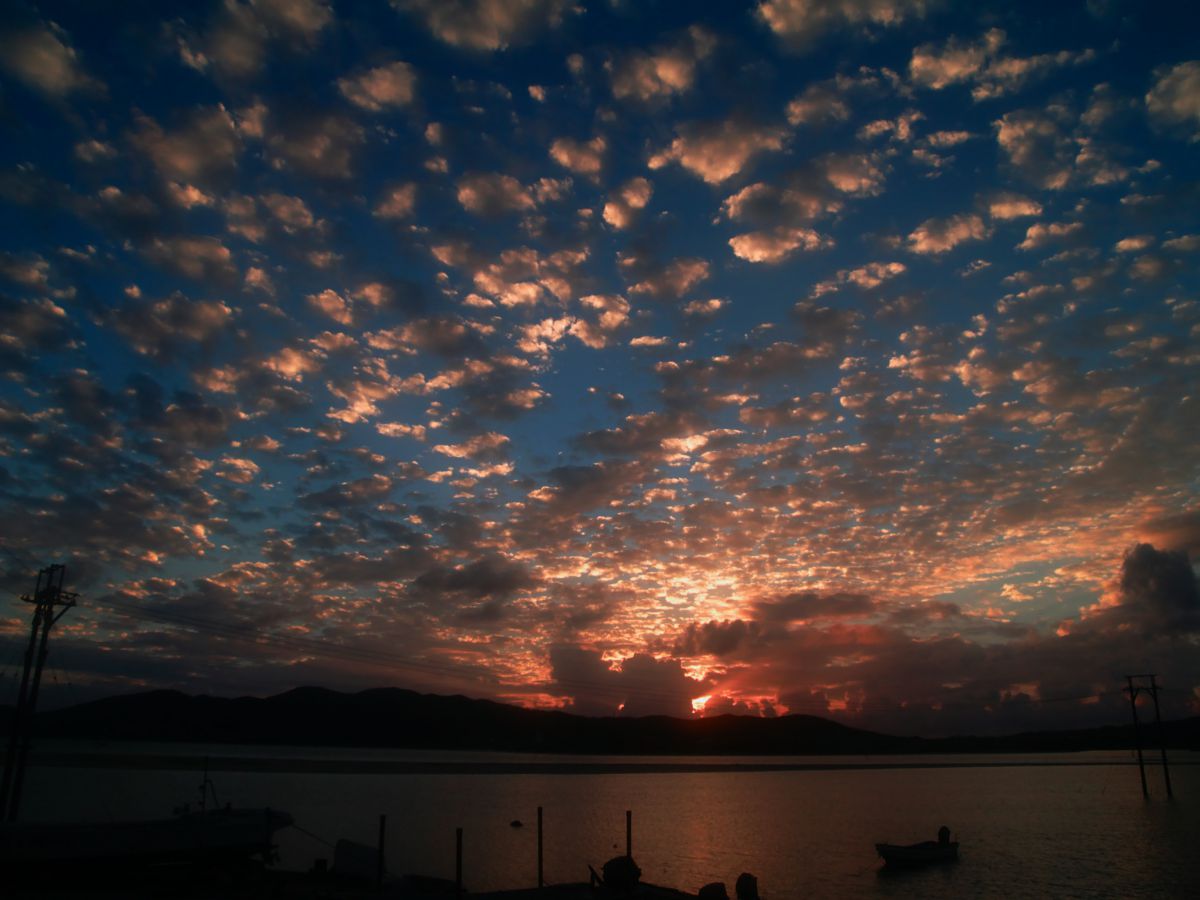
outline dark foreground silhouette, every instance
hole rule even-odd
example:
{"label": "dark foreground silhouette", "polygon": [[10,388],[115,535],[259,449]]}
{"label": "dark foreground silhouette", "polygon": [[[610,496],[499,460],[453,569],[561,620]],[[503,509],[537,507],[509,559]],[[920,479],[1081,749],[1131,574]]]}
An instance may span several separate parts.
{"label": "dark foreground silhouette", "polygon": [[[915,738],[893,736],[855,729],[819,717],[800,715],[765,718],[728,715],[689,720],[660,716],[637,718],[601,718],[522,708],[484,700],[421,694],[399,689],[378,689],[349,694],[318,688],[301,688],[268,698],[220,698],[156,691],[114,697],[38,714],[34,729],[37,738],[68,738],[93,740],[457,749],[575,754],[792,755],[1051,752],[1130,748],[1134,743],[1131,726],[992,737]],[[1200,747],[1200,717],[1163,723],[1168,747],[1192,749]],[[12,708],[0,708],[0,733],[8,733]]]}

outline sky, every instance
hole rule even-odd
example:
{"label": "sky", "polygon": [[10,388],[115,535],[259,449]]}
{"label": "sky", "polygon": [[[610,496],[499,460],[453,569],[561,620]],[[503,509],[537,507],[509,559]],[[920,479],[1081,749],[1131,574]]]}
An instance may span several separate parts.
{"label": "sky", "polygon": [[621,0],[224,0],[192,3],[5,3],[0,26],[0,650],[4,692],[16,682],[36,568],[60,561],[81,601],[57,626],[46,690],[52,704],[157,687],[223,695],[268,695],[311,683],[347,691],[389,685],[590,714],[813,714],[896,733],[992,732],[1126,722],[1125,674],[1157,672],[1165,715],[1200,713],[1200,453],[1200,278],[1200,10],[1156,2],[944,3],[933,0],[792,0],[699,4]]}

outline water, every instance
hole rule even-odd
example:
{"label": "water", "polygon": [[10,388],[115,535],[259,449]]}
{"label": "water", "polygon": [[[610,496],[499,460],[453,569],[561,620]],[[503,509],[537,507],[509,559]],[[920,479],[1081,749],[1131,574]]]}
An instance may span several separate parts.
{"label": "water", "polygon": [[[455,826],[464,828],[464,879],[473,891],[528,886],[536,882],[536,806],[545,807],[545,875],[550,882],[586,880],[587,870],[624,851],[624,810],[633,809],[634,854],[647,880],[694,891],[711,880],[731,885],[741,871],[756,873],[764,900],[810,897],[1200,897],[1200,876],[1192,859],[1200,831],[1200,765],[1174,765],[1175,801],[1166,801],[1158,768],[1149,768],[1152,797],[1145,801],[1127,754],[1077,754],[1065,758],[1093,764],[1037,767],[1017,763],[1065,757],[989,757],[1002,767],[808,771],[617,774],[378,774],[350,771],[335,774],[219,772],[215,777],[221,802],[287,809],[303,827],[330,840],[343,837],[374,845],[380,813],[387,813],[389,870],[453,877]],[[33,767],[27,780],[25,818],[38,820],[159,818],[181,801],[196,799],[199,774],[191,771]],[[505,754],[454,754],[271,748],[158,747],[139,747],[141,752],[306,758],[469,762],[579,762],[579,758]],[[960,842],[960,863],[896,875],[881,872],[873,844],[931,839],[944,822]],[[282,866],[301,870],[332,850],[291,828],[279,835]],[[943,763],[979,761],[979,757],[943,757]],[[627,763],[631,759],[592,757],[590,761]]]}

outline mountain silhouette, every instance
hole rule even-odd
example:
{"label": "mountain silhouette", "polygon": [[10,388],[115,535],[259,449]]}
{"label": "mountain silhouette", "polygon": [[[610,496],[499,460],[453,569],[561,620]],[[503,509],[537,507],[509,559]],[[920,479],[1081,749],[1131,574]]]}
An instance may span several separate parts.
{"label": "mountain silhouette", "polygon": [[[448,749],[581,754],[774,755],[1002,752],[1045,752],[1129,748],[1134,744],[1131,726],[991,737],[920,738],[895,736],[857,729],[810,715],[789,715],[772,718],[726,715],[694,719],[666,717],[591,717],[518,707],[488,700],[426,694],[388,687],[347,694],[318,687],[301,687],[269,698],[192,696],[177,691],[159,690],[112,697],[37,714],[36,737],[102,740]],[[1168,746],[1194,748],[1200,745],[1200,717],[1163,723]],[[0,730],[7,734],[12,715],[12,707],[0,708]],[[1155,735],[1143,735],[1151,747]]]}

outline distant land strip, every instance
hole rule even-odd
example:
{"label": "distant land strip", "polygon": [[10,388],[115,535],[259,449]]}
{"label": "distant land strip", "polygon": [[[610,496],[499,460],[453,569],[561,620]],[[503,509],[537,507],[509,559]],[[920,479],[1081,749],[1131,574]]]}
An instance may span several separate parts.
{"label": "distant land strip", "polygon": [[[283,758],[154,754],[51,752],[33,753],[33,765],[63,768],[119,769],[200,771],[206,767],[211,771],[281,773],[436,775],[567,775],[744,773],[764,772],[977,768],[1099,766],[1136,766],[1135,760],[1026,760],[896,761],[881,760],[822,762],[679,763],[667,762],[628,763],[624,762],[551,762],[417,761]],[[1169,762],[1172,767],[1200,765],[1200,761],[1181,760]],[[1158,763],[1147,760],[1148,767]]]}

